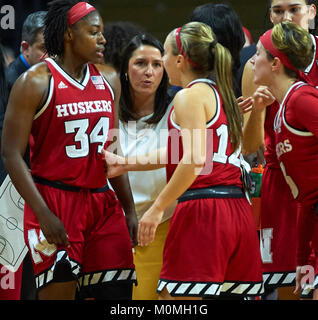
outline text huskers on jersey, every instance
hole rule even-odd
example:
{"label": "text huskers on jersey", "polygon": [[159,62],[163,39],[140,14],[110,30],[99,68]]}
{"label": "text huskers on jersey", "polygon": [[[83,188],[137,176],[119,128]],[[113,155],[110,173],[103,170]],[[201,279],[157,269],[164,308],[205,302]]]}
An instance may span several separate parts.
{"label": "text huskers on jersey", "polygon": [[110,101],[101,100],[97,100],[95,101],[89,101],[77,102],[59,105],[56,105],[57,115],[57,117],[66,117],[71,115],[84,114],[102,112],[112,112],[112,102]]}

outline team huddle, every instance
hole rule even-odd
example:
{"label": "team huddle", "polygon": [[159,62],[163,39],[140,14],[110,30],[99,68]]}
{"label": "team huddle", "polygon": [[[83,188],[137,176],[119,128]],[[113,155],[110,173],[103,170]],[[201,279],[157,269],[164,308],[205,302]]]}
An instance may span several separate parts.
{"label": "team huddle", "polygon": [[[31,66],[15,80],[4,108],[5,112],[1,142],[1,153],[4,165],[15,187],[25,201],[24,214],[24,237],[32,262],[32,271],[29,275],[35,282],[37,299],[155,300],[198,299],[268,299],[282,287],[288,287],[302,298],[318,299],[318,232],[318,108],[317,37],[309,34],[309,21],[315,18],[316,6],[309,0],[269,0],[270,19],[274,26],[262,35],[243,66],[242,75],[238,75],[239,58],[245,42],[244,31],[236,13],[227,5],[209,3],[195,8],[189,22],[172,30],[167,36],[163,45],[149,33],[139,30],[132,36],[128,32],[109,35],[98,10],[87,3],[74,0],[56,0],[51,2],[43,20],[44,59]],[[266,161],[261,190],[260,225],[256,225],[251,201],[248,156],[262,152]],[[120,40],[123,46],[118,67],[106,44]],[[234,35],[228,43],[223,37],[229,20]],[[159,147],[150,134],[158,134],[160,130],[165,130]],[[310,282],[305,281],[305,266],[310,266],[314,272]],[[29,162],[24,158],[28,147],[30,151]],[[228,14],[229,19],[215,19]]]}

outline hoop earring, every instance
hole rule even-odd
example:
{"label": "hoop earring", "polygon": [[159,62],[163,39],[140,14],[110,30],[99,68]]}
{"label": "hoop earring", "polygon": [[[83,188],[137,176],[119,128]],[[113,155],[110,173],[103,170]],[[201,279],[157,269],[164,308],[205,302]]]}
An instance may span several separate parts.
{"label": "hoop earring", "polygon": [[129,74],[125,73],[125,78],[127,82],[128,80],[128,75]]}

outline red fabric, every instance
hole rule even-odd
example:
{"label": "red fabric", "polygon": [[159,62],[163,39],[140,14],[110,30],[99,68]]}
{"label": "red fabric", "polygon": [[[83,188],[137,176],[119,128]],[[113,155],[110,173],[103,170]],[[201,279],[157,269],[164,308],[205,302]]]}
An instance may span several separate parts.
{"label": "red fabric", "polygon": [[59,181],[69,185],[77,186],[83,188],[98,188],[106,185],[106,178],[104,174],[104,161],[102,155],[102,148],[109,145],[110,135],[114,125],[114,97],[112,89],[93,64],[88,64],[83,80],[81,84],[72,78],[51,59],[45,59],[52,75],[50,86],[52,93],[47,105],[33,122],[30,140],[30,147],[32,175],[38,176],[51,181]]}
{"label": "red fabric", "polygon": [[164,247],[163,264],[160,278],[172,281],[193,282],[210,282],[221,283],[225,281],[242,282],[257,282],[262,281],[261,261],[257,231],[251,207],[246,198],[240,199],[199,199],[182,202],[178,204],[171,220],[169,230]]}
{"label": "red fabric", "polygon": [[[210,186],[223,185],[234,185],[242,187],[241,172],[240,166],[241,162],[240,153],[234,152],[230,141],[230,137],[228,132],[226,115],[223,107],[223,103],[221,98],[214,83],[210,81],[211,90],[214,90],[217,102],[217,106],[216,115],[207,124],[206,147],[206,163],[204,168],[189,188],[202,188]],[[172,108],[168,120],[168,127],[169,131],[167,151],[168,162],[166,166],[167,180],[169,181],[183,155],[183,147],[180,129],[173,121],[174,106]],[[199,79],[190,83],[190,86],[195,83],[204,82]],[[191,109],[189,112],[193,112]]]}
{"label": "red fabric", "polygon": [[39,184],[36,184],[38,189],[51,211],[62,221],[69,238],[71,248],[59,247],[52,253],[45,255],[43,251],[36,250],[35,246],[38,239],[30,238],[29,232],[34,233],[34,229],[38,238],[40,233],[40,228],[36,218],[30,207],[26,203],[24,214],[24,233],[25,241],[28,246],[32,256],[32,260],[35,274],[37,276],[54,265],[58,250],[66,250],[70,259],[81,265],[81,272],[86,273],[106,270],[127,269],[134,269],[130,237],[123,211],[113,191],[109,190],[101,193],[79,192],[70,192]]}
{"label": "red fabric", "polygon": [[68,26],[71,26],[79,20],[85,16],[89,13],[96,10],[95,8],[86,2],[79,2],[70,9],[68,13]]}
{"label": "red fabric", "polygon": [[11,272],[1,264],[0,265],[0,301],[3,300],[20,300],[21,296],[21,287],[22,275],[23,263],[22,263],[18,270],[14,273]]}
{"label": "red fabric", "polygon": [[246,27],[242,27],[243,30],[245,34],[249,40],[251,44],[253,43],[253,39],[250,32]]}
{"label": "red fabric", "polygon": [[269,243],[262,239],[264,245],[269,244],[269,248],[265,248],[271,256],[271,262],[266,260],[263,264],[263,271],[267,273],[292,272],[296,271],[296,248],[297,236],[296,232],[297,210],[297,203],[293,198],[289,187],[286,182],[281,169],[270,166],[265,166],[264,172],[262,177],[261,198],[261,224],[262,232],[267,229],[272,231],[272,238],[268,239]]}
{"label": "red fabric", "polygon": [[199,68],[199,66],[186,55],[182,47],[181,41],[180,38],[181,27],[179,27],[176,31],[176,43],[179,50],[182,56],[188,60],[191,65],[195,68]]}
{"label": "red fabric", "polygon": [[266,32],[260,37],[260,40],[265,49],[269,51],[273,57],[278,57],[281,61],[283,64],[283,65],[292,70],[297,72],[297,71],[291,64],[289,60],[285,54],[281,51],[276,48],[273,43],[271,38],[273,29],[271,29]]}

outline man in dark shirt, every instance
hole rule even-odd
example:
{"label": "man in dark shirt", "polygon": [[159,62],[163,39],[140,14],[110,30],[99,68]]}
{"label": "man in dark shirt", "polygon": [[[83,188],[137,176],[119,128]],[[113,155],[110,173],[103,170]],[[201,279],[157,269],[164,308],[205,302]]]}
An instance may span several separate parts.
{"label": "man in dark shirt", "polygon": [[33,65],[39,62],[41,57],[45,51],[44,42],[43,32],[44,28],[44,19],[47,11],[37,11],[29,15],[24,22],[22,29],[21,48],[21,54],[8,66],[6,74],[7,76],[7,80],[9,83],[9,89],[10,91],[14,83],[19,76]]}
{"label": "man in dark shirt", "polygon": [[[21,54],[7,67],[6,74],[9,91],[11,91],[11,89],[18,77],[32,66],[40,61],[41,56],[43,55],[45,51],[43,31],[44,31],[44,22],[46,11],[39,11],[29,14],[23,24],[22,30],[21,47]],[[36,299],[36,290],[32,262],[28,252],[23,262],[22,284],[21,293],[21,300],[31,300]],[[6,172],[1,161],[0,164],[0,186],[6,176]],[[29,149],[28,147],[24,158],[29,165]],[[0,126],[2,129],[2,124],[4,112],[0,113]]]}

